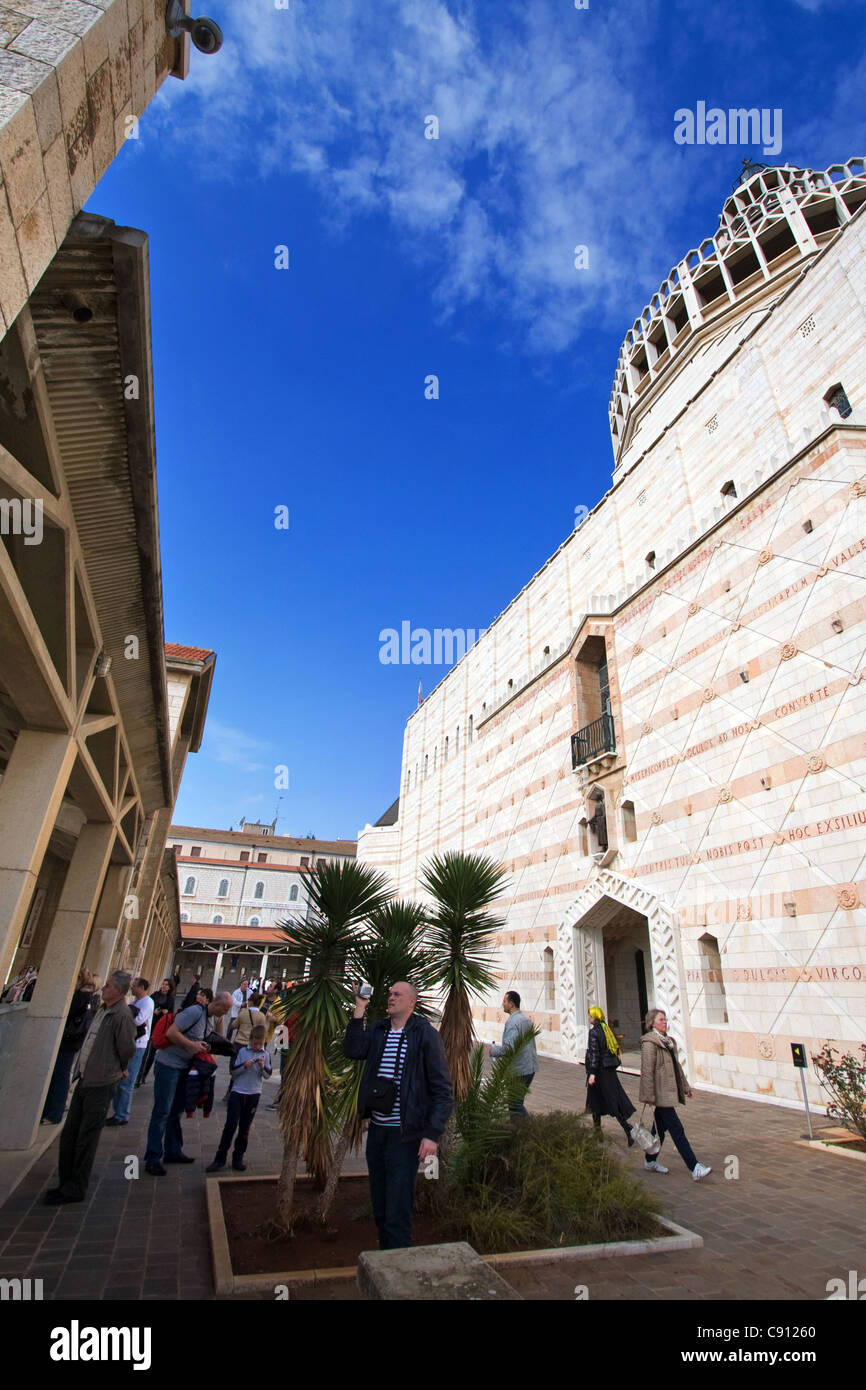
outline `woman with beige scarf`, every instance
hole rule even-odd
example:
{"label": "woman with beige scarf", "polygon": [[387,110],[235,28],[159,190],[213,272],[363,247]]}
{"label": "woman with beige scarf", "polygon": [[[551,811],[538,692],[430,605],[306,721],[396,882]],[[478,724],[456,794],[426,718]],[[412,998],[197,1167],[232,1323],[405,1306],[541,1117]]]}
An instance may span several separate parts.
{"label": "woman with beige scarf", "polygon": [[[667,1035],[667,1018],[663,1009],[651,1009],[646,1018],[647,1031],[641,1039],[641,1074],[639,1094],[640,1102],[654,1107],[655,1119],[653,1130],[659,1136],[659,1150],[669,1132],[677,1149],[695,1181],[699,1181],[711,1172],[711,1168],[699,1163],[689,1143],[675,1107],[694,1095],[679,1061],[675,1041]],[[645,1169],[666,1175],[669,1170],[660,1163],[657,1155],[645,1154]]]}

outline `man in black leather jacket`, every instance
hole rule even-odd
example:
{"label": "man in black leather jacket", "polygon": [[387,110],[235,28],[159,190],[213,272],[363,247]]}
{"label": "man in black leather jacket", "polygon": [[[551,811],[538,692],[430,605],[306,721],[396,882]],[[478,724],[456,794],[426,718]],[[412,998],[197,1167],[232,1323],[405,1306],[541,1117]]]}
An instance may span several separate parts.
{"label": "man in black leather jacket", "polygon": [[453,1089],[440,1034],[414,1011],[418,993],[409,982],[397,982],[390,990],[387,1006],[388,1018],[366,1030],[363,1017],[370,999],[359,996],[344,1039],[345,1056],[366,1061],[359,1090],[358,1110],[361,1118],[370,1118],[366,1149],[372,1204],[382,1250],[410,1246],[415,1182],[419,1161],[435,1174],[438,1143],[453,1108]]}

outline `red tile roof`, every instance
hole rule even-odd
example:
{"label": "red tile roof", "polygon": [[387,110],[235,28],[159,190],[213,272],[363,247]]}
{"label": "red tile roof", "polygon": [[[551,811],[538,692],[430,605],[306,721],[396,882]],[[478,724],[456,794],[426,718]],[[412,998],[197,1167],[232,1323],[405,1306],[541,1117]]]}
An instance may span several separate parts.
{"label": "red tile roof", "polygon": [[207,939],[221,941],[227,945],[230,941],[287,945],[284,934],[274,927],[251,928],[246,926],[227,924],[215,924],[211,923],[199,924],[186,922],[181,924],[181,937],[183,941]]}
{"label": "red tile roof", "polygon": [[[270,847],[278,850],[308,850],[320,854],[332,854],[355,857],[357,848],[357,841],[332,841],[277,835],[264,836],[258,832],[225,831],[207,828],[172,825],[169,830],[169,839],[190,839],[194,842],[250,846],[265,852]],[[281,867],[268,864],[264,867]],[[251,862],[250,867],[256,867]]]}
{"label": "red tile roof", "polygon": [[202,661],[214,655],[214,651],[179,644],[165,643],[166,657],[194,661]]}

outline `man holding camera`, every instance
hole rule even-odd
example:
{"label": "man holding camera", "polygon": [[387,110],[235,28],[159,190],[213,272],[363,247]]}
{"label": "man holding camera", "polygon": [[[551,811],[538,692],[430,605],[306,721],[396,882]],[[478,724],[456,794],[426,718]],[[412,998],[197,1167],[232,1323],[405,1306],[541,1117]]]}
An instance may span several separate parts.
{"label": "man holding camera", "polygon": [[440,1034],[424,1019],[414,1014],[418,991],[406,981],[393,984],[388,996],[386,1019],[365,1030],[364,1017],[369,1001],[368,987],[363,985],[356,996],[356,1008],[345,1033],[344,1052],[347,1057],[365,1062],[358,1098],[359,1116],[370,1119],[366,1151],[372,1204],[381,1249],[405,1248],[411,1244],[415,1181],[419,1163],[435,1159],[438,1143],[454,1104],[451,1080]]}

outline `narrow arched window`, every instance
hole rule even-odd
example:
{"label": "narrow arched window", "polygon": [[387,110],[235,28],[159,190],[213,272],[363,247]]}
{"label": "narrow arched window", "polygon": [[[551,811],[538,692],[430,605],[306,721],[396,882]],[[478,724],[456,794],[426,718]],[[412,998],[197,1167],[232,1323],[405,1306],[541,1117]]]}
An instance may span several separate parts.
{"label": "narrow arched window", "polygon": [[215,914],[212,919],[213,924],[219,925],[223,923],[223,917],[219,914]]}
{"label": "narrow arched window", "polygon": [[196,885],[196,880],[194,876],[190,876],[185,880],[184,893],[186,895],[191,895],[195,893]]}
{"label": "narrow arched window", "polygon": [[293,884],[290,888],[289,899],[291,901],[297,901],[298,897],[298,886]]}
{"label": "narrow arched window", "polygon": [[258,881],[255,886],[254,893],[254,898],[259,899],[263,899],[264,885],[263,881]]}
{"label": "narrow arched window", "polygon": [[250,920],[249,925],[252,927],[258,927],[260,924],[260,918],[254,915]]}
{"label": "narrow arched window", "polygon": [[228,895],[229,885],[228,879],[224,879],[220,880],[217,897],[225,897]]}

